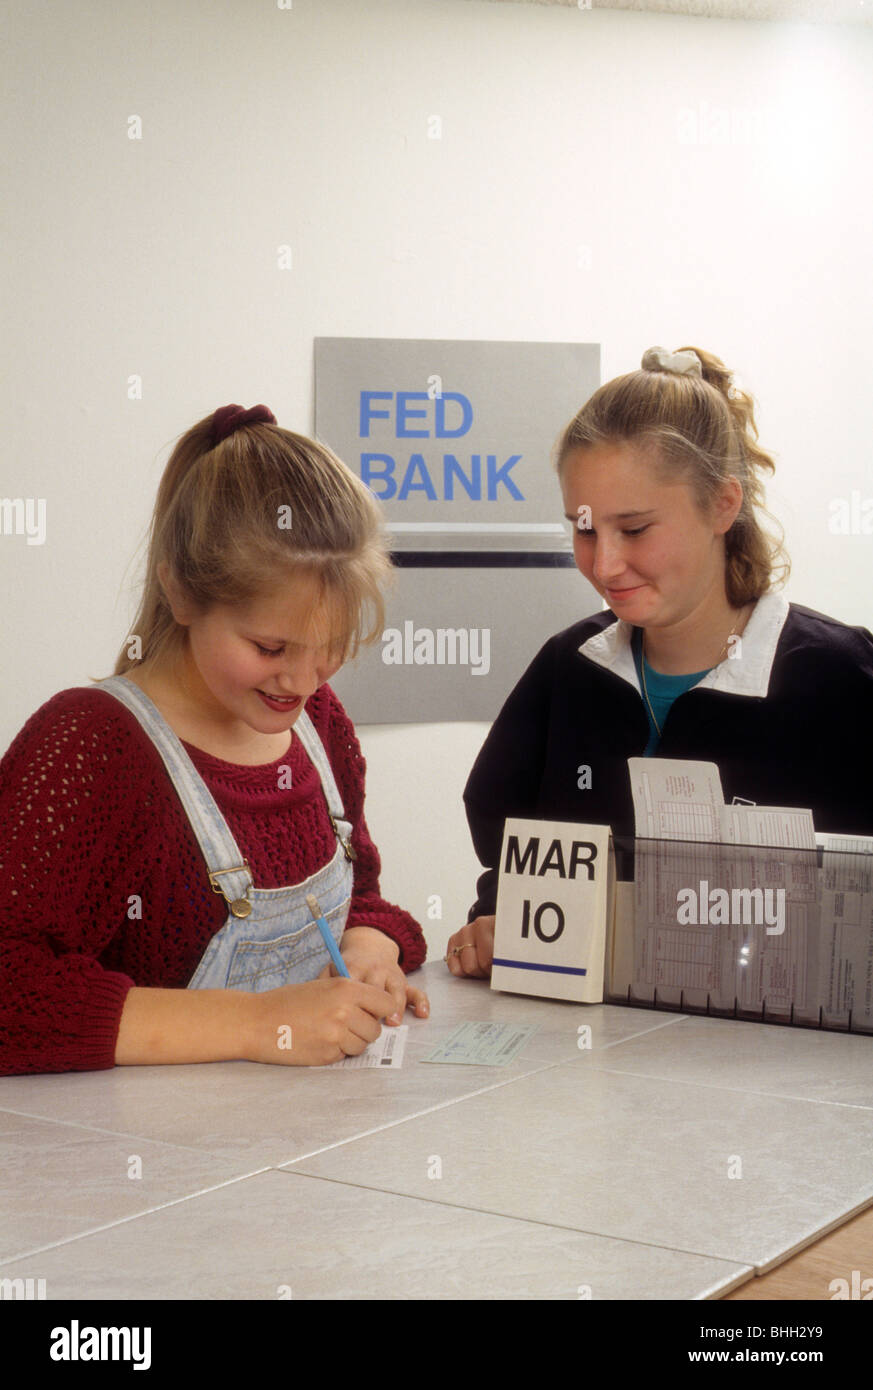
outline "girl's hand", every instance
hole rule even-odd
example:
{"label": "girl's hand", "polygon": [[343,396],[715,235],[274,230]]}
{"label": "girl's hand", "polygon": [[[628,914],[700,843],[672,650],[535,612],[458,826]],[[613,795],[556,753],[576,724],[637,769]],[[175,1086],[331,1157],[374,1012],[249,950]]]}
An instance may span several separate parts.
{"label": "girl's hand", "polygon": [[[384,991],[392,997],[394,1009],[384,1020],[387,1025],[396,1026],[402,1023],[406,1008],[410,1006],[418,1017],[429,1017],[429,1000],[424,991],[410,985],[406,976],[398,964],[399,950],[398,944],[380,930],[364,926],[348,928],[344,933],[340,945],[341,953],[352,978]],[[339,975],[332,962],[321,972],[320,979]]]}
{"label": "girl's hand", "polygon": [[464,926],[448,940],[446,955],[446,961],[451,974],[462,977],[490,978],[492,965],[495,925],[495,916],[480,916]]}
{"label": "girl's hand", "polygon": [[319,978],[309,982],[282,987],[261,993],[240,996],[245,1002],[247,1021],[244,1054],[247,1060],[288,1065],[325,1065],[349,1055],[358,1055],[381,1034],[380,1020],[395,1007],[394,997],[383,990],[357,980]]}

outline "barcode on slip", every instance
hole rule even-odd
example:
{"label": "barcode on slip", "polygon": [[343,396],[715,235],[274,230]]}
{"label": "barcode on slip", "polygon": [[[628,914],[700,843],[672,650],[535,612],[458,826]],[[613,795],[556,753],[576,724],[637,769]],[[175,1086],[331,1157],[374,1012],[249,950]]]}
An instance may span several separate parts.
{"label": "barcode on slip", "polygon": [[380,1060],[380,1065],[385,1066],[391,1066],[396,1048],[398,1034],[392,1032],[385,1041],[385,1052],[383,1056]]}

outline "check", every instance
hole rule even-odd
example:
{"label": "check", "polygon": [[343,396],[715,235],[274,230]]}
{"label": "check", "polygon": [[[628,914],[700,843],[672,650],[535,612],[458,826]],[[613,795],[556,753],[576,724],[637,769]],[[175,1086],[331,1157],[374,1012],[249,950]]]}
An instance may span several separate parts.
{"label": "check", "polygon": [[478,1023],[468,1022],[460,1025],[422,1061],[436,1063],[501,1066],[510,1063],[537,1029],[537,1025],[520,1025],[485,1022]]}

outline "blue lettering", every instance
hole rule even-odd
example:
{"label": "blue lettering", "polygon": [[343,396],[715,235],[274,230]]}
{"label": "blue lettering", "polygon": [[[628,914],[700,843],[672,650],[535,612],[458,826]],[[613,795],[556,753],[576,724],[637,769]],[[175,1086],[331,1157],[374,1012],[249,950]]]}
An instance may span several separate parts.
{"label": "blue lettering", "polygon": [[[440,438],[450,437],[454,438],[469,432],[473,419],[473,413],[471,404],[468,398],[460,393],[445,392],[435,400],[435,437]],[[460,426],[454,430],[446,428],[445,419],[445,403],[450,400],[456,401],[461,405],[462,415],[462,421]]]}
{"label": "blue lettering", "polygon": [[[398,501],[405,501],[412,490],[420,490],[425,492],[429,500],[438,501],[436,492],[424,461],[423,454],[412,454],[397,497]],[[417,482],[413,481],[417,473],[421,475],[421,481]]]}
{"label": "blue lettering", "polygon": [[[367,453],[361,455],[361,477],[364,484],[370,488],[380,500],[386,500],[394,496],[397,489],[393,477],[395,463],[393,458],[385,454]],[[377,491],[373,486],[373,479],[383,481],[386,486],[384,491]],[[381,468],[374,467],[374,461],[380,461],[385,465]]]}
{"label": "blue lettering", "polygon": [[456,476],[469,497],[473,500],[481,500],[481,457],[478,453],[471,456],[471,474],[468,479],[455,455],[447,454],[444,458],[444,495],[446,500],[454,500],[454,476]]}
{"label": "blue lettering", "polygon": [[406,403],[411,400],[429,400],[427,392],[397,392],[397,418],[396,437],[401,438],[417,437],[422,438],[429,437],[429,429],[407,429],[407,417],[422,419],[427,418],[427,411],[419,409],[410,409]]}
{"label": "blue lettering", "polygon": [[360,413],[359,434],[361,438],[370,438],[370,419],[386,419],[390,418],[388,410],[376,410],[371,407],[371,400],[391,400],[393,393],[381,391],[362,391],[360,397]]}
{"label": "blue lettering", "polygon": [[488,500],[496,500],[497,487],[501,482],[508,489],[515,500],[524,500],[523,495],[508,476],[509,471],[521,459],[520,455],[511,456],[498,470],[496,455],[487,454]]}

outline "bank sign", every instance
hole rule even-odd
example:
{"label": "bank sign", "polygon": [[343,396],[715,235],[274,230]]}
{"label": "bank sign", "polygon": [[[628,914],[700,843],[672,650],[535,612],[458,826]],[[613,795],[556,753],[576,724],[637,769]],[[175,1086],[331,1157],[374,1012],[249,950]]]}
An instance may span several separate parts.
{"label": "bank sign", "polygon": [[602,606],[574,566],[571,530],[565,519],[551,454],[557,436],[599,384],[599,346],[578,344],[320,338],[315,340],[316,434],[358,474],[382,505],[398,575],[381,643],[367,650],[333,682],[353,718],[364,723],[493,718],[514,683],[548,636]]}

